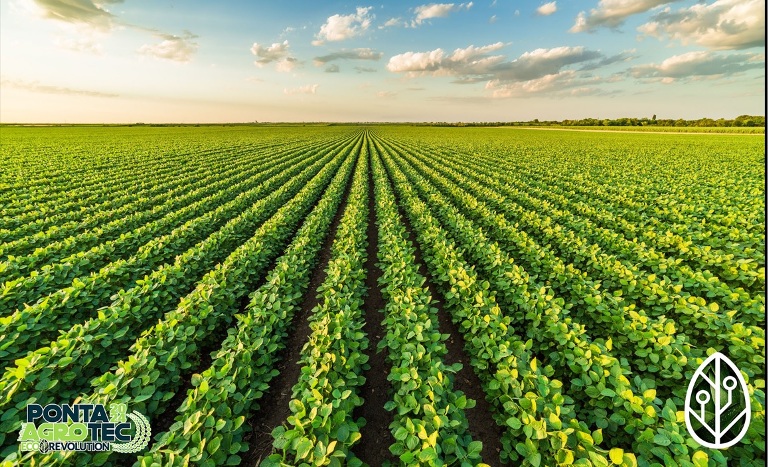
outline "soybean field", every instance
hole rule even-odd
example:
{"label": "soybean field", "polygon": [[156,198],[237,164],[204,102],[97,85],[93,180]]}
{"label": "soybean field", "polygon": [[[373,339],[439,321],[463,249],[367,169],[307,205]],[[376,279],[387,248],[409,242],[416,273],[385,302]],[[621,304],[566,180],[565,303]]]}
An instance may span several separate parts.
{"label": "soybean field", "polygon": [[[765,464],[765,141],[762,135],[607,133],[527,129],[341,125],[333,126],[73,127],[2,127],[0,135],[0,457],[4,465],[269,466],[327,465],[530,466],[748,466]],[[149,419],[152,439],[142,452],[26,452],[18,447],[28,404],[123,404]],[[750,408],[745,437],[725,450],[706,447],[691,437],[686,426],[686,390],[698,367],[717,351],[738,367],[747,389],[733,408]]]}

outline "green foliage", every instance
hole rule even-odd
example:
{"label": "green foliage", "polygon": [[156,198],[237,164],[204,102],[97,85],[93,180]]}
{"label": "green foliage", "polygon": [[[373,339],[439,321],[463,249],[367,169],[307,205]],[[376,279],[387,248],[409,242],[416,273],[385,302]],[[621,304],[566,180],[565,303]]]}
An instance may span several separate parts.
{"label": "green foliage", "polygon": [[[379,127],[365,130],[336,127],[131,128],[3,128],[4,171],[0,174],[0,355],[0,444],[5,465],[122,464],[131,460],[110,453],[33,455],[17,452],[18,430],[26,403],[123,402],[150,417],[175,417],[168,431],[156,434],[152,450],[138,455],[136,465],[239,465],[248,449],[249,420],[266,401],[296,311],[308,293],[319,294],[286,421],[272,431],[273,452],[262,465],[362,465],[352,452],[366,420],[354,417],[371,353],[384,352],[388,365],[391,453],[404,465],[483,465],[494,458],[472,434],[466,414],[476,403],[453,386],[458,367],[445,364],[447,335],[439,333],[437,312],[408,235],[413,234],[445,311],[461,333],[469,368],[479,377],[493,420],[503,432],[501,459],[511,465],[677,466],[760,465],[765,459],[765,204],[764,139],[743,135],[614,134],[516,129]],[[686,384],[702,361],[717,350],[724,353],[743,371],[753,418],[743,440],[723,452],[702,447],[687,434],[683,410]],[[368,223],[375,218],[385,334],[375,350],[363,330]],[[333,243],[325,281],[314,291],[308,283],[347,187],[349,194]],[[748,130],[755,120],[743,115],[735,120]],[[213,348],[210,365],[201,352]]]}
{"label": "green foliage", "polygon": [[282,463],[290,465],[340,465],[342,461],[347,465],[362,465],[349,449],[361,439],[360,428],[365,420],[353,418],[353,410],[364,403],[358,391],[366,379],[361,374],[368,368],[366,351],[369,341],[363,329],[362,307],[365,290],[366,231],[368,219],[368,175],[367,138],[363,136],[363,149],[358,159],[345,210],[338,227],[324,281],[318,288],[318,305],[313,308],[310,320],[311,334],[302,351],[300,363],[302,367],[299,380],[292,388],[293,398],[289,405],[291,414],[283,425],[272,430],[275,452],[263,465],[278,465]]}
{"label": "green foliage", "polygon": [[395,392],[385,408],[393,412],[394,421],[390,426],[395,442],[389,450],[405,464],[437,465],[462,465],[476,465],[481,461],[480,454],[482,443],[471,439],[464,410],[474,407],[475,401],[452,389],[452,375],[458,368],[445,365],[442,360],[448,351],[443,342],[448,336],[439,333],[437,311],[432,305],[432,299],[415,262],[414,249],[407,240],[407,232],[400,220],[396,203],[378,157],[373,157],[373,165],[379,245],[379,267],[384,271],[379,281],[386,303],[384,324],[388,333],[380,345],[380,350],[387,349],[392,368],[388,378]]}
{"label": "green foliage", "polygon": [[[267,277],[266,283],[249,296],[249,303],[244,314],[237,315],[237,332],[231,332],[215,356],[212,365],[201,374],[192,376],[193,389],[189,390],[186,399],[178,409],[175,423],[167,433],[161,434],[151,453],[144,457],[148,462],[156,461],[163,465],[183,464],[184,458],[176,455],[196,448],[198,454],[188,459],[193,462],[201,462],[209,459],[222,466],[230,456],[248,448],[243,439],[245,417],[259,408],[257,402],[268,388],[268,384],[277,373],[275,369],[278,353],[283,348],[288,326],[308,287],[311,270],[317,259],[324,237],[339,206],[345,185],[348,181],[355,159],[350,157],[335,177],[317,207],[308,215],[291,244]],[[210,447],[211,440],[221,440],[221,446],[215,452],[205,451],[204,439]],[[193,435],[200,430],[205,430],[205,436],[198,438]],[[217,420],[213,424],[206,423],[212,416]]]}

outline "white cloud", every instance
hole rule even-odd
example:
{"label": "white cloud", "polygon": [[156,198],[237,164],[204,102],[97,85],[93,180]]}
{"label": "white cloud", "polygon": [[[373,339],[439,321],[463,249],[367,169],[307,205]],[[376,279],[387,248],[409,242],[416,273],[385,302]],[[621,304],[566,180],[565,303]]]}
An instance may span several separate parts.
{"label": "white cloud", "polygon": [[318,84],[314,84],[310,85],[307,85],[296,88],[284,88],[284,94],[288,95],[305,94],[309,94],[313,95],[317,93],[316,92],[319,86]]}
{"label": "white cloud", "polygon": [[[560,90],[579,88],[589,88],[592,93],[591,85],[605,80],[588,72],[615,63],[632,59],[632,51],[626,51],[614,56],[606,56],[600,52],[588,50],[581,46],[575,47],[559,47],[548,49],[536,49],[522,54],[516,59],[509,61],[504,56],[492,54],[505,46],[502,42],[479,47],[471,46],[448,53],[439,48],[428,52],[408,52],[391,57],[386,69],[394,73],[403,73],[410,77],[423,76],[434,76],[455,77],[454,83],[463,84],[486,82],[486,90],[495,98],[523,96],[555,89]],[[587,93],[582,89],[581,94]]]}
{"label": "white cloud", "polygon": [[397,93],[393,91],[380,91],[376,93],[376,97],[383,99],[391,99],[396,97]]}
{"label": "white cloud", "polygon": [[669,3],[676,0],[600,0],[598,4],[597,8],[590,10],[589,14],[583,11],[578,14],[576,21],[570,32],[587,32],[592,31],[600,27],[616,28],[622,25],[627,18],[632,15],[648,11],[655,7]]}
{"label": "white cloud", "polygon": [[99,42],[106,37],[106,34],[96,29],[81,25],[61,24],[63,34],[55,38],[54,43],[59,48],[82,53],[101,54],[103,51],[103,45]]}
{"label": "white cloud", "polygon": [[536,10],[537,14],[543,16],[548,16],[554,14],[557,10],[556,0],[542,5]]}
{"label": "white cloud", "polygon": [[500,80],[492,80],[487,82],[485,86],[486,90],[491,92],[491,97],[498,98],[524,97],[531,94],[560,90],[571,86],[576,77],[575,71],[569,70],[546,75],[539,78],[517,82],[503,82]]}
{"label": "white cloud", "polygon": [[321,66],[326,63],[338,60],[369,60],[373,61],[380,60],[384,54],[381,53],[369,48],[358,48],[354,49],[345,49],[325,55],[313,58],[316,66]]}
{"label": "white cloud", "polygon": [[408,52],[391,57],[386,68],[392,73],[406,73],[411,77],[424,75],[441,76],[458,76],[461,82],[474,82],[482,80],[495,79],[522,81],[540,78],[546,75],[559,72],[564,67],[575,64],[596,63],[601,59],[607,59],[602,53],[587,50],[583,47],[560,47],[549,49],[537,49],[523,54],[513,61],[506,61],[503,55],[490,55],[504,46],[501,42],[480,47],[470,46],[463,49],[456,49],[451,55],[440,49],[427,52]]}
{"label": "white cloud", "polygon": [[257,65],[262,66],[289,56],[289,41],[287,40],[281,43],[274,43],[266,47],[258,43],[254,43],[250,49],[251,53],[257,56],[258,58],[255,62]]}
{"label": "white cloud", "polygon": [[8,87],[33,92],[48,94],[75,95],[93,97],[104,97],[109,98],[114,97],[118,97],[118,94],[78,89],[42,84],[36,81],[31,81],[16,80],[3,78],[0,83],[4,87]]}
{"label": "white cloud", "polygon": [[649,64],[636,66],[629,69],[630,75],[636,78],[643,79],[660,80],[668,83],[677,80],[685,80],[693,78],[730,76],[751,69],[765,68],[765,55],[752,53],[723,55],[707,51],[695,51],[669,57],[659,64]]}
{"label": "white cloud", "polygon": [[379,27],[379,29],[385,29],[383,28],[393,27],[401,25],[405,25],[404,24],[401,19],[401,18],[397,17],[399,18],[391,18],[385,22],[382,26]]}
{"label": "white cloud", "polygon": [[138,53],[165,60],[181,62],[187,62],[191,61],[198,48],[198,44],[192,40],[198,37],[188,32],[183,36],[178,36],[170,34],[161,34],[159,33],[154,35],[164,40],[159,43],[152,45],[143,45],[138,49]]}
{"label": "white cloud", "polygon": [[434,71],[440,68],[444,55],[444,51],[439,48],[429,52],[407,52],[391,57],[387,65],[387,69],[392,72],[398,73],[405,72],[421,72]]}
{"label": "white cloud", "polygon": [[549,75],[558,73],[565,67],[577,64],[592,63],[605,58],[601,53],[588,50],[581,46],[573,47],[564,46],[548,49],[542,48],[523,53],[518,59],[507,63],[499,69],[497,75],[503,79],[515,81],[524,81],[536,79]]}
{"label": "white cloud", "polygon": [[489,24],[493,24],[497,22],[498,18],[497,19],[497,15],[492,15],[489,20]]}
{"label": "white cloud", "polygon": [[643,34],[659,38],[666,36],[674,40],[679,40],[685,45],[692,43],[713,49],[742,49],[754,47],[763,47],[765,43],[765,0],[718,0],[710,4],[698,3],[688,8],[672,11],[668,8],[654,16],[651,21],[642,25],[637,30]]}
{"label": "white cloud", "polygon": [[455,62],[469,62],[479,57],[482,57],[489,53],[500,49],[504,47],[502,41],[489,45],[477,47],[471,45],[463,49],[455,49],[453,53],[448,59]]}
{"label": "white cloud", "polygon": [[290,48],[289,41],[287,39],[281,43],[274,43],[268,46],[263,45],[255,42],[250,49],[251,53],[257,57],[257,60],[253,63],[260,67],[263,67],[271,63],[275,63],[275,69],[279,72],[289,72],[296,68],[299,64],[298,60],[290,55]]}
{"label": "white cloud", "polygon": [[437,4],[435,3],[418,6],[414,9],[415,16],[411,23],[411,27],[416,27],[422,24],[426,20],[434,18],[438,18],[447,17],[451,12],[455,12],[464,9],[468,10],[473,6],[473,2],[472,2],[458,4],[450,3]]}
{"label": "white cloud", "polygon": [[293,71],[299,64],[298,60],[293,57],[289,57],[279,60],[275,64],[275,70],[279,72],[287,73]]}
{"label": "white cloud", "polygon": [[321,27],[315,41],[312,41],[313,45],[321,45],[327,41],[339,41],[351,38],[360,35],[367,30],[370,26],[375,15],[369,14],[373,7],[358,7],[355,14],[343,15],[336,14],[328,17],[326,21]]}
{"label": "white cloud", "polygon": [[122,0],[103,0],[99,1],[83,0],[34,0],[28,4],[32,11],[45,18],[68,23],[86,25],[93,28],[103,30],[108,30],[112,28],[116,19],[114,15],[108,11],[107,6],[113,4],[122,3]]}
{"label": "white cloud", "polygon": [[583,76],[573,70],[564,70],[550,74],[535,79],[517,82],[506,82],[498,80],[493,80],[486,83],[485,88],[491,98],[495,99],[522,98],[538,96],[550,97],[559,99],[572,97],[616,94],[617,91],[606,90],[603,84],[613,82],[612,78],[603,78],[595,76]]}
{"label": "white cloud", "polygon": [[63,28],[67,35],[55,39],[55,45],[61,48],[81,52],[102,53],[102,46],[96,39],[116,30],[126,28],[159,38],[161,42],[154,44],[144,44],[137,50],[139,53],[170,61],[187,62],[191,60],[198,48],[198,44],[192,40],[198,37],[186,31],[181,36],[167,33],[139,25],[124,22],[110,11],[109,6],[123,3],[123,0],[19,0],[22,7],[40,17],[57,21]]}
{"label": "white cloud", "polygon": [[340,71],[340,67],[336,64],[332,64],[328,66],[327,66],[324,71],[327,73],[339,73]]}

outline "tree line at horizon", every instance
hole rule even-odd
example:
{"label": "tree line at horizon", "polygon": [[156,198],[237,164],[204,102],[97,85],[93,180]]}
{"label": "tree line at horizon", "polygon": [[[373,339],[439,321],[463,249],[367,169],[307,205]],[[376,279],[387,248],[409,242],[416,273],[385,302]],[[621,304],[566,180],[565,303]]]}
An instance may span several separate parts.
{"label": "tree line at horizon", "polygon": [[765,116],[741,115],[733,119],[720,118],[716,120],[711,118],[702,118],[693,120],[677,119],[657,119],[655,114],[650,118],[625,117],[614,119],[586,118],[580,119],[548,120],[534,119],[530,121],[490,122],[459,122],[453,123],[443,122],[430,124],[453,126],[549,126],[553,125],[562,126],[648,126],[671,127],[765,127]]}

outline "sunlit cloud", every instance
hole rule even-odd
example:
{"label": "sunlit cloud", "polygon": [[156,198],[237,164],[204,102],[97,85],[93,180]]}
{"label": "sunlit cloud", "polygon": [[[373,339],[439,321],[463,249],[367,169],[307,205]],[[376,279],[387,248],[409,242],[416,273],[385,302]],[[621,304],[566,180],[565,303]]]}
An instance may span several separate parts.
{"label": "sunlit cloud", "polygon": [[502,55],[492,54],[504,46],[503,42],[479,47],[471,46],[448,53],[440,49],[424,52],[408,52],[391,57],[387,65],[388,72],[402,73],[409,77],[427,76],[440,77],[453,77],[456,84],[470,84],[486,82],[485,88],[491,97],[498,98],[516,97],[543,92],[552,89],[591,88],[605,79],[588,73],[589,71],[636,58],[633,51],[627,51],[611,56],[579,46],[573,47],[566,46],[547,49],[542,48],[523,53],[516,59],[509,61]]}
{"label": "sunlit cloud", "polygon": [[61,49],[82,53],[96,54],[98,55],[102,53],[104,49],[102,42],[106,34],[102,31],[79,25],[67,24],[62,26],[62,33],[54,39],[54,45]]}
{"label": "sunlit cloud", "polygon": [[355,13],[346,15],[335,14],[327,18],[326,22],[322,25],[312,45],[322,45],[326,42],[342,41],[362,34],[369,29],[375,16],[369,13],[374,7],[358,7]]}
{"label": "sunlit cloud", "polygon": [[290,72],[296,68],[299,64],[298,60],[290,54],[290,48],[289,41],[286,40],[281,43],[274,43],[268,46],[257,43],[253,44],[249,51],[258,58],[253,63],[259,67],[263,67],[275,62],[275,69],[279,72]]}
{"label": "sunlit cloud", "polygon": [[464,10],[468,10],[473,6],[473,2],[472,2],[458,4],[450,3],[445,3],[439,4],[435,3],[418,6],[414,9],[415,16],[411,22],[411,27],[416,27],[422,24],[429,19],[447,17],[450,13]]}
{"label": "sunlit cloud", "polygon": [[678,80],[685,80],[706,77],[722,77],[735,75],[751,69],[760,69],[765,67],[765,54],[746,53],[738,54],[723,54],[706,51],[695,51],[672,56],[657,64],[648,64],[636,66],[629,69],[629,73],[633,78],[659,80],[668,83]]}
{"label": "sunlit cloud", "polygon": [[600,0],[597,7],[593,9],[588,13],[583,11],[578,14],[574,25],[569,32],[591,32],[601,27],[616,28],[622,25],[627,18],[633,15],[645,12],[661,5],[667,4],[677,0]]}
{"label": "sunlit cloud", "polygon": [[310,85],[301,86],[296,88],[284,88],[284,94],[288,95],[307,94],[312,95],[316,94],[319,84],[314,84]]}
{"label": "sunlit cloud", "polygon": [[556,73],[548,74],[531,80],[512,82],[507,82],[500,80],[490,80],[485,85],[485,89],[491,99],[528,98],[542,96],[561,99],[560,98],[602,95],[611,95],[619,92],[615,90],[607,90],[601,86],[612,81],[610,78],[603,78],[595,76],[584,76],[573,70],[563,70]]}
{"label": "sunlit cloud", "polygon": [[559,47],[548,49],[537,49],[524,53],[514,61],[507,61],[503,55],[490,55],[505,46],[500,42],[480,47],[471,46],[461,49],[457,49],[449,54],[441,49],[424,52],[408,52],[391,57],[386,69],[394,73],[405,73],[412,77],[425,75],[440,76],[458,76],[462,82],[481,81],[492,79],[512,80],[519,81],[534,79],[558,72],[564,67],[577,64],[595,63],[607,57],[600,52],[588,50],[581,46],[575,47]]}
{"label": "sunlit cloud", "polygon": [[391,18],[384,23],[383,25],[379,26],[379,29],[383,29],[391,27],[402,26],[407,26],[407,23],[403,22],[401,18],[399,17],[395,17],[397,18]]}
{"label": "sunlit cloud", "polygon": [[651,21],[640,26],[637,30],[646,35],[658,38],[668,37],[681,42],[685,45],[695,44],[712,49],[742,49],[765,46],[765,0],[718,0],[710,4],[698,3],[686,8],[674,11],[667,8],[653,16]]}
{"label": "sunlit cloud", "polygon": [[7,79],[3,78],[0,82],[1,86],[33,92],[51,94],[71,95],[92,97],[109,98],[119,97],[118,94],[64,87],[42,84],[35,81],[30,81]]}
{"label": "sunlit cloud", "polygon": [[182,35],[169,34],[150,27],[127,23],[110,11],[109,7],[123,3],[123,0],[21,0],[23,6],[37,16],[57,22],[62,26],[64,33],[55,39],[54,44],[60,48],[73,51],[99,54],[103,52],[103,47],[96,37],[103,39],[104,36],[118,29],[129,29],[150,35],[160,40],[159,43],[142,45],[137,51],[141,54],[165,60],[180,62],[189,62],[197,51],[198,45],[194,40],[197,36],[187,31]]}
{"label": "sunlit cloud", "polygon": [[376,61],[381,59],[384,54],[369,48],[356,48],[358,49],[342,50],[314,58],[314,62],[316,66],[321,66],[326,63],[339,60],[367,60]]}
{"label": "sunlit cloud", "polygon": [[138,53],[154,57],[159,59],[185,63],[191,61],[198,48],[198,44],[193,40],[199,36],[187,32],[184,36],[178,36],[170,34],[154,34],[162,40],[158,43],[153,45],[144,44],[138,49]]}
{"label": "sunlit cloud", "polygon": [[389,71],[395,73],[407,73],[413,76],[424,74],[444,75],[484,73],[488,71],[488,67],[503,60],[504,56],[488,56],[488,53],[501,49],[504,45],[500,42],[491,45],[476,47],[472,45],[463,49],[456,49],[453,53],[448,54],[440,48],[426,52],[407,52],[391,57],[387,65]]}
{"label": "sunlit cloud", "polygon": [[538,15],[544,16],[548,16],[554,14],[557,10],[557,6],[555,1],[541,5],[536,11]]}
{"label": "sunlit cloud", "polygon": [[486,83],[485,89],[491,92],[491,97],[498,98],[523,97],[530,94],[545,92],[557,89],[561,89],[571,82],[575,77],[575,72],[569,70],[551,74],[545,75],[541,77],[525,81],[515,82],[504,82],[498,79],[491,80]]}
{"label": "sunlit cloud", "polygon": [[98,1],[84,0],[33,0],[28,5],[33,6],[32,10],[44,18],[74,24],[88,25],[90,27],[103,30],[111,29],[115,23],[116,17],[108,10],[107,6],[122,3],[122,0],[102,0]]}

